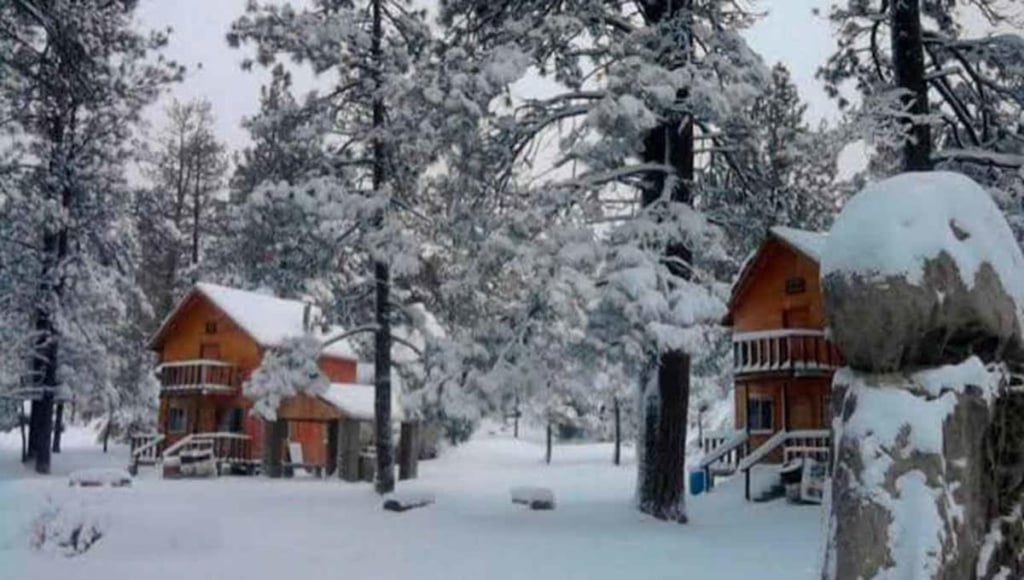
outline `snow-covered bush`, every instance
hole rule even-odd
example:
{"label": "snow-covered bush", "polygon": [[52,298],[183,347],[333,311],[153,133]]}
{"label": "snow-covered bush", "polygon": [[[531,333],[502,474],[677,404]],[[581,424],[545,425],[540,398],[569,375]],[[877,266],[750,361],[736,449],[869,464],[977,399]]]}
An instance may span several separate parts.
{"label": "snow-covered bush", "polygon": [[330,383],[320,370],[318,362],[321,345],[319,340],[309,335],[287,339],[279,346],[265,353],[260,365],[243,386],[243,391],[246,397],[253,401],[253,413],[267,420],[276,420],[277,410],[283,399],[294,396],[302,392],[312,394],[321,394],[327,391]]}
{"label": "snow-covered bush", "polygon": [[69,502],[61,504],[55,503],[51,500],[44,510],[32,523],[30,545],[37,550],[59,554],[70,557],[84,553],[103,537],[107,521],[103,516],[85,504]]}

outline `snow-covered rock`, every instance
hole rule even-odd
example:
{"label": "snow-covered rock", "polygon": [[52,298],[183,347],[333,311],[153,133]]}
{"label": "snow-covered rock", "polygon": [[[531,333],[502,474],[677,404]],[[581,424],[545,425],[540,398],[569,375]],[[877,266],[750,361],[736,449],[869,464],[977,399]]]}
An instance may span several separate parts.
{"label": "snow-covered rock", "polygon": [[84,553],[103,537],[107,519],[94,509],[81,502],[52,503],[52,501],[34,521],[31,528],[30,544],[34,549],[46,552],[55,552],[69,557]]}
{"label": "snow-covered rock", "polygon": [[534,510],[551,510],[555,508],[555,497],[553,491],[547,488],[530,486],[518,486],[510,489],[511,499],[513,503],[527,505]]}
{"label": "snow-covered rock", "polygon": [[1020,356],[1023,352],[1021,323],[1024,306],[1024,258],[1003,215],[987,192],[965,175],[948,172],[907,173],[874,183],[855,196],[840,214],[826,242],[820,265],[826,312],[833,337],[851,367],[865,371],[888,371],[958,362],[975,353],[988,361],[1001,355]]}
{"label": "snow-covered rock", "polygon": [[107,468],[91,468],[72,472],[69,476],[69,485],[83,487],[123,487],[132,485],[132,476],[126,471],[121,469]]}
{"label": "snow-covered rock", "polygon": [[995,494],[985,460],[994,408],[993,403],[1002,375],[987,368],[974,356],[963,363],[910,374],[873,374],[844,369],[836,375],[833,387],[840,404],[834,427],[838,460],[832,482],[830,536],[826,578],[928,578],[949,579],[970,578],[977,564],[983,540],[989,528],[988,515]]}

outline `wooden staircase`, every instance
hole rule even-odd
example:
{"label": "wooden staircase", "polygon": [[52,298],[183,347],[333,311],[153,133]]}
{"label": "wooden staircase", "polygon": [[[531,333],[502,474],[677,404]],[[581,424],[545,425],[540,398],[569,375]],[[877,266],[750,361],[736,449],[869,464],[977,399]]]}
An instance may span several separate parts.
{"label": "wooden staircase", "polygon": [[754,466],[760,463],[774,451],[781,448],[785,463],[798,458],[811,458],[829,465],[831,458],[831,430],[785,430],[777,432],[760,446],[741,460],[737,466],[737,471],[743,472],[745,477],[745,496],[747,500],[751,500],[750,471]]}

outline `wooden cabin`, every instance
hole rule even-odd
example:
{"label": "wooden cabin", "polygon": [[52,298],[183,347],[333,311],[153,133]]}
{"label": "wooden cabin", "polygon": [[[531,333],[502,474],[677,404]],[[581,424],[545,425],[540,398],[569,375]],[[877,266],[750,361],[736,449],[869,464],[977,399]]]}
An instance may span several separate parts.
{"label": "wooden cabin", "polygon": [[[177,304],[150,341],[149,347],[159,355],[158,377],[161,384],[158,425],[162,449],[172,449],[186,438],[215,441],[218,455],[229,456],[233,462],[251,467],[258,465],[263,451],[265,431],[264,421],[249,412],[253,404],[242,395],[242,384],[259,365],[265,353],[288,338],[302,335],[307,320],[319,314],[302,302],[205,283],[197,283]],[[302,395],[283,401],[277,412],[278,419],[287,424],[286,441],[301,444],[302,462],[331,470],[337,455],[330,450],[337,438],[335,433],[340,419],[349,418],[365,421],[372,419],[373,386],[357,384],[357,358],[344,341],[326,346],[319,360],[319,367],[332,384],[323,396]],[[337,335],[342,329],[330,328],[316,331],[324,337]]]}
{"label": "wooden cabin", "polygon": [[830,391],[832,376],[841,363],[840,354],[827,338],[819,278],[819,262],[827,235],[782,227],[773,227],[765,240],[743,266],[733,287],[724,324],[733,328],[734,431],[715,434],[702,443],[706,453],[703,465],[709,475],[743,471],[749,477],[749,469],[759,463],[782,463],[798,456],[811,456],[820,460],[826,460],[830,444]]}

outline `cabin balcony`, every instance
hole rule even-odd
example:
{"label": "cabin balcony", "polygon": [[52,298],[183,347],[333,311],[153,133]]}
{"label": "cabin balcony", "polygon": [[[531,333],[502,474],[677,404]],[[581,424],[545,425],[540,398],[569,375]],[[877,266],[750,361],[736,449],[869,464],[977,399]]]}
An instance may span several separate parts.
{"label": "cabin balcony", "polygon": [[765,331],[739,333],[733,334],[734,374],[739,375],[777,373],[799,375],[830,373],[842,365],[842,358],[835,346],[826,338],[823,331],[811,329],[781,329]]}
{"label": "cabin balcony", "polygon": [[204,394],[234,394],[238,392],[242,382],[240,369],[234,365],[220,361],[205,359],[196,359],[163,363],[157,367],[157,372],[161,385],[162,392],[198,392]]}

